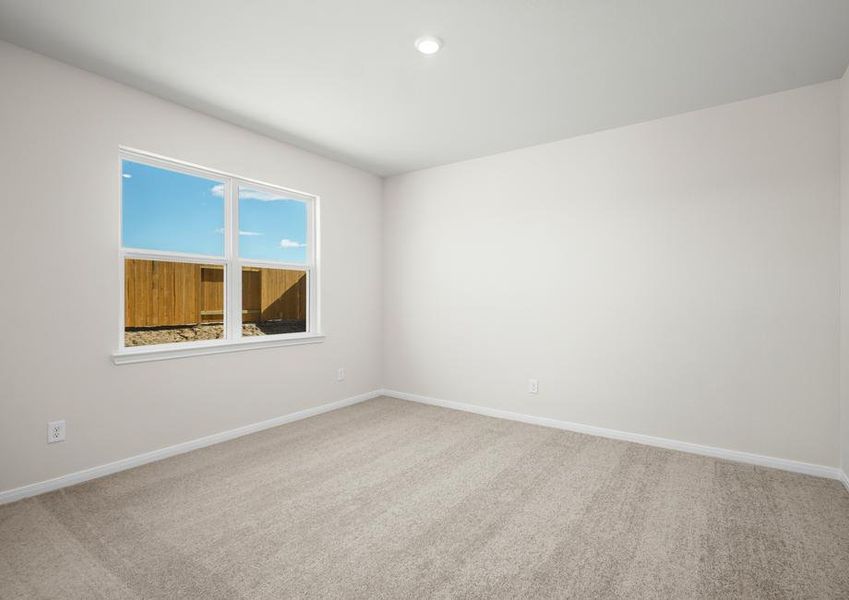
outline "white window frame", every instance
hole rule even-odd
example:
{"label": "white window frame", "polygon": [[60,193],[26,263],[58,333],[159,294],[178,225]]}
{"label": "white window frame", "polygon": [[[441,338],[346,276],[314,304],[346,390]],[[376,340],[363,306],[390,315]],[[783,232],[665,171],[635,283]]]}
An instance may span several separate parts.
{"label": "white window frame", "polygon": [[[324,338],[321,327],[320,311],[319,268],[319,196],[139,150],[119,146],[118,173],[119,190],[122,186],[122,162],[126,160],[189,175],[211,179],[224,185],[224,257],[217,256],[125,248],[121,239],[123,229],[122,214],[123,196],[119,193],[119,334],[117,350],[113,354],[114,364],[120,364],[160,360],[198,355],[321,342]],[[134,259],[187,262],[224,266],[224,338],[218,339],[127,347],[124,343],[125,312],[125,291],[124,270],[125,259]],[[307,205],[307,256],[304,264],[242,259],[239,255],[239,204],[238,191],[240,186],[276,194],[284,194]],[[305,271],[307,279],[307,323],[305,332],[259,336],[242,336],[242,307],[241,272],[243,267],[256,267]]]}

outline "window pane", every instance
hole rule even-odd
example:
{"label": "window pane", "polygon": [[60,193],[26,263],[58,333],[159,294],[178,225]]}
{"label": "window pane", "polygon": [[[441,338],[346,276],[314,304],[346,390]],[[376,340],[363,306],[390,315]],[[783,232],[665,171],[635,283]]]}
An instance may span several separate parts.
{"label": "window pane", "polygon": [[122,164],[122,245],[126,248],[132,248],[220,256],[224,255],[224,187],[222,182],[124,160]]}
{"label": "window pane", "polygon": [[125,259],[125,289],[124,338],[126,347],[203,340],[224,338],[223,314],[224,304],[224,266],[155,260]]}
{"label": "window pane", "polygon": [[273,193],[241,186],[239,190],[239,253],[242,258],[266,261],[276,261],[299,264],[305,264],[307,260],[307,203],[290,195]]}
{"label": "window pane", "polygon": [[243,319],[242,332],[243,336],[252,336],[302,332],[306,332],[307,302],[306,271],[245,267],[242,270],[242,313]]}

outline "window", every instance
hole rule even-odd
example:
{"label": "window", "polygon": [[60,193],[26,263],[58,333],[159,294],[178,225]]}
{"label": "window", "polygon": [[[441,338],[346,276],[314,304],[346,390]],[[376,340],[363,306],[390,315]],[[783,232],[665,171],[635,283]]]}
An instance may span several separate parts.
{"label": "window", "polygon": [[318,199],[314,196],[134,151],[121,150],[121,267],[123,272],[122,311],[119,352],[114,355],[117,363],[198,353],[319,340],[316,245]]}

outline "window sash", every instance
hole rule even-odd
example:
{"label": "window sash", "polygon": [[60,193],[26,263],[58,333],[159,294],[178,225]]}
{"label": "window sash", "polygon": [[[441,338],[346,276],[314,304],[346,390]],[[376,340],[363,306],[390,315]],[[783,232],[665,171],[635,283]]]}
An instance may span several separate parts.
{"label": "window sash", "polygon": [[[127,349],[124,342],[125,318],[124,296],[125,278],[124,269],[125,259],[136,259],[224,265],[224,339],[160,344],[134,348],[167,351],[190,347],[224,345],[236,343],[261,345],[271,339],[297,338],[320,335],[318,292],[318,196],[271,184],[128,148],[120,147],[119,152],[119,178],[123,159],[163,169],[221,181],[224,186],[224,222],[225,240],[223,257],[187,253],[127,248],[119,241],[120,289],[120,308],[119,351]],[[305,263],[244,259],[239,257],[239,204],[238,191],[240,186],[276,194],[285,194],[293,200],[304,202],[307,208],[306,239],[307,249]],[[242,335],[243,316],[242,309],[242,267],[295,270],[305,272],[307,280],[306,332],[252,337]],[[123,228],[123,221],[119,219],[119,239]]]}

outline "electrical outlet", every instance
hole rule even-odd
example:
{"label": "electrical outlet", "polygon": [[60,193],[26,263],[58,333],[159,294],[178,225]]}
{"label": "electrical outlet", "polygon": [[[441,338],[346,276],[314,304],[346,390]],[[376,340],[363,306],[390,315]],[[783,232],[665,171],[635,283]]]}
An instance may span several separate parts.
{"label": "electrical outlet", "polygon": [[338,382],[344,381],[345,379],[345,369],[343,368],[338,368],[336,378]]}
{"label": "electrical outlet", "polygon": [[65,441],[66,435],[65,420],[60,420],[58,421],[48,422],[47,427],[47,443],[53,443]]}
{"label": "electrical outlet", "polygon": [[537,394],[539,390],[538,380],[536,379],[529,379],[528,382],[528,393],[533,394]]}

